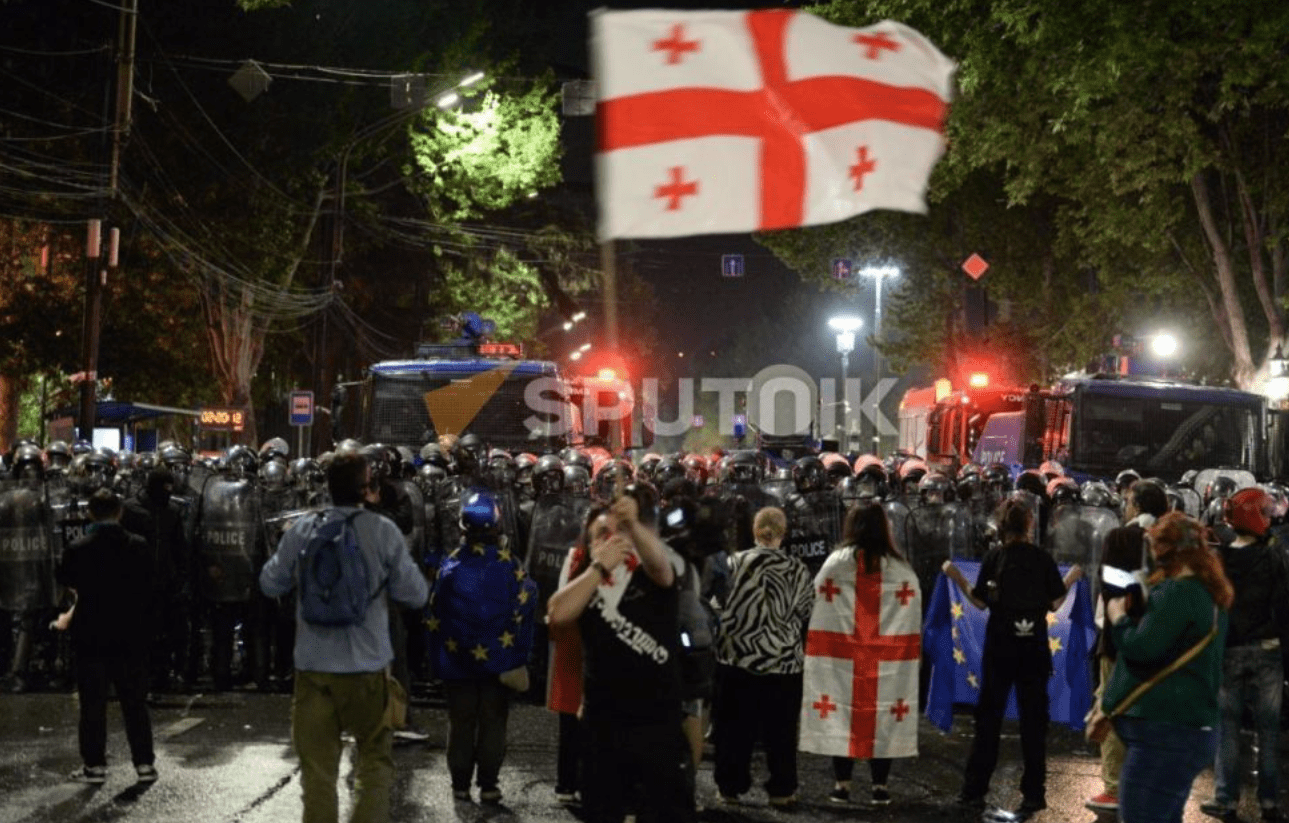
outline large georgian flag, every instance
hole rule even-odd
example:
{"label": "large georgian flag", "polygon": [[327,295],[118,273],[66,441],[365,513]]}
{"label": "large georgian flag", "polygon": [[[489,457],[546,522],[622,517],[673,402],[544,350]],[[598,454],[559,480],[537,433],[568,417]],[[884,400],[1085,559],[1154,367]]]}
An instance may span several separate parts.
{"label": "large georgian flag", "polygon": [[777,229],[838,221],[875,208],[924,212],[926,182],[944,147],[943,132],[954,64],[915,30],[890,20],[862,29],[839,27],[809,14],[787,10],[690,12],[644,10],[592,13],[592,61],[597,87],[599,233],[602,238],[672,236]]}
{"label": "large georgian flag", "polygon": [[815,579],[816,594],[807,637],[799,749],[804,751],[851,758],[889,758],[917,756],[917,718],[922,601],[917,576],[908,564],[884,557],[880,574],[861,574],[851,551],[838,550],[829,556]]}

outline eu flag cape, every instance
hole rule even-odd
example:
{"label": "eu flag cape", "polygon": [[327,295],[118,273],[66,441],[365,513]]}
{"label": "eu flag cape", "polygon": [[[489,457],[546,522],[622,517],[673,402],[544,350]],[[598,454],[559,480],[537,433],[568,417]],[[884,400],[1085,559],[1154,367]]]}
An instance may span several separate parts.
{"label": "eu flag cape", "polygon": [[[988,612],[976,608],[942,572],[937,579],[924,623],[923,648],[931,670],[926,708],[927,717],[945,732],[951,727],[954,704],[976,705],[983,675],[981,664]],[[1054,721],[1081,730],[1092,700],[1089,653],[1095,638],[1088,581],[1080,578],[1057,612],[1048,613],[1048,632],[1053,661],[1053,674],[1049,682],[1050,717]],[[954,560],[967,579],[974,585],[981,562]],[[1014,691],[1009,699],[1006,716],[1013,720],[1018,716]]]}

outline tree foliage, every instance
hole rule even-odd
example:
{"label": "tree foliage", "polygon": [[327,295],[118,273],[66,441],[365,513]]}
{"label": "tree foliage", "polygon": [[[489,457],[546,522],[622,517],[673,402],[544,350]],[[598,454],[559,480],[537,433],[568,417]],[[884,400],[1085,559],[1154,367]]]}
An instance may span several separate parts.
{"label": "tree foliage", "polygon": [[[889,256],[904,263],[907,281],[892,310],[892,325],[901,335],[892,352],[905,360],[952,359],[972,350],[999,352],[1022,346],[1034,355],[1018,376],[1047,378],[1107,350],[1113,333],[1146,333],[1168,324],[1190,335],[1190,366],[1252,388],[1265,376],[1265,356],[1284,336],[1289,180],[1284,180],[1289,120],[1289,70],[1283,33],[1289,25],[1289,7],[1218,0],[1166,0],[1129,4],[1103,0],[1071,4],[1050,0],[1004,0],[984,6],[964,0],[834,0],[814,10],[838,23],[860,26],[888,17],[913,25],[958,62],[957,93],[947,124],[948,152],[934,173],[927,219],[869,213],[833,227],[766,237],[766,244],[823,275],[826,256]],[[944,302],[962,290],[958,264],[974,251],[992,263],[983,281],[992,300],[1007,310],[983,337],[967,336],[960,320],[942,323]]]}

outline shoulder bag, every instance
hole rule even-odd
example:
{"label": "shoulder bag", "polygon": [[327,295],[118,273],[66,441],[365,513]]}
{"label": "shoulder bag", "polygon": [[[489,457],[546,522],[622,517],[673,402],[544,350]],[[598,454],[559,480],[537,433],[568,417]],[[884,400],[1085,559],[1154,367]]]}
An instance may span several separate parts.
{"label": "shoulder bag", "polygon": [[1218,610],[1214,605],[1214,616],[1211,630],[1193,646],[1150,678],[1137,686],[1108,714],[1103,711],[1100,699],[1095,702],[1085,718],[1085,739],[1089,742],[1098,744],[1104,741],[1112,728],[1112,720],[1126,711],[1142,696],[1160,682],[1198,656],[1215,637],[1218,627]]}

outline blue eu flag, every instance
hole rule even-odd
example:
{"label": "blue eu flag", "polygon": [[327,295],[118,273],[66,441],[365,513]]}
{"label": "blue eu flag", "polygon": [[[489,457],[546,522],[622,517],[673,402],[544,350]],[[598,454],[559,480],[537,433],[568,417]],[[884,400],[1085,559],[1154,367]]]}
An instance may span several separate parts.
{"label": "blue eu flag", "polygon": [[[926,711],[927,717],[945,732],[951,727],[954,704],[976,705],[981,687],[982,668],[981,663],[988,612],[978,609],[965,599],[958,587],[941,572],[936,582],[923,629],[923,648],[931,669]],[[1089,652],[1096,637],[1087,579],[1080,579],[1057,611],[1048,614],[1048,633],[1053,662],[1053,674],[1049,682],[1050,715],[1052,720],[1081,730],[1092,699]],[[980,571],[979,561],[954,561],[973,585]],[[1013,720],[1018,716],[1014,691],[1009,699],[1006,716]]]}

